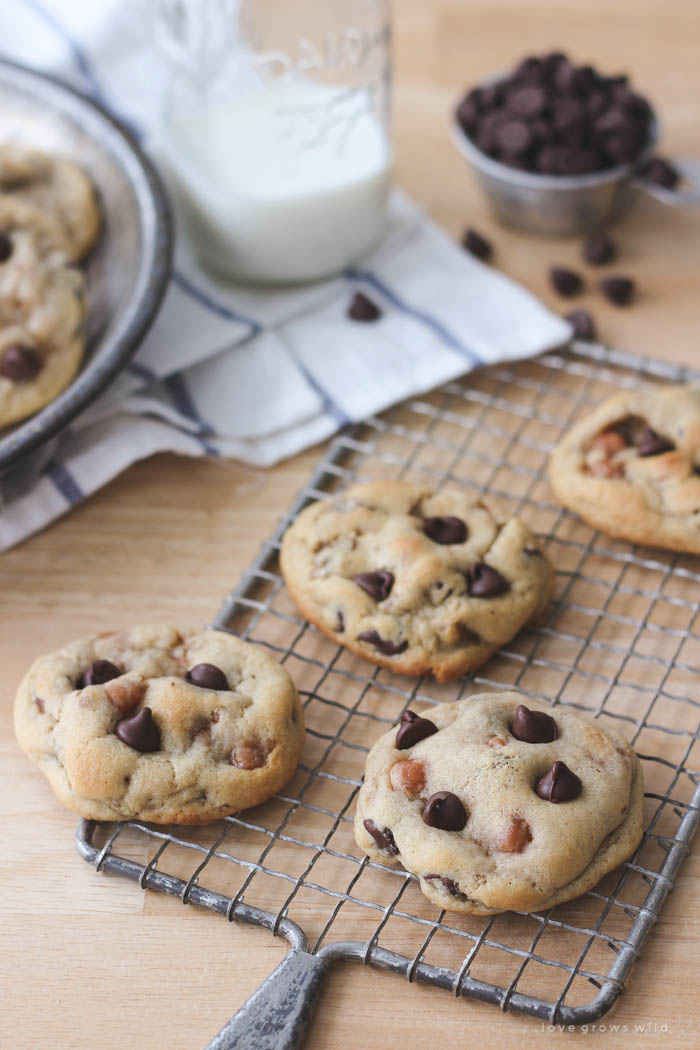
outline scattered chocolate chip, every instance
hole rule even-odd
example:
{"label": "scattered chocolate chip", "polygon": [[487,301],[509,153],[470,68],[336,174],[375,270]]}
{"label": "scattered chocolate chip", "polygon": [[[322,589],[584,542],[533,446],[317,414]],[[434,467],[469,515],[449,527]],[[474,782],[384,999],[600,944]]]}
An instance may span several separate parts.
{"label": "scattered chocolate chip", "polygon": [[435,793],[428,799],[423,810],[423,821],[429,826],[447,831],[460,831],[465,827],[467,820],[467,812],[461,800],[454,794],[447,791]]}
{"label": "scattered chocolate chip", "polygon": [[585,341],[594,341],[596,337],[596,329],[594,320],[591,314],[587,310],[581,309],[576,309],[566,314],[563,318],[572,325],[574,338]]}
{"label": "scattered chocolate chip", "polygon": [[567,298],[573,297],[577,295],[582,291],[583,285],[583,281],[580,275],[574,271],[556,266],[550,268],[549,275],[551,284],[555,291],[561,296]]}
{"label": "scattered chocolate chip", "polygon": [[393,856],[397,855],[399,851],[394,839],[392,832],[389,828],[380,829],[371,819],[367,819],[362,822],[365,828],[374,840],[378,848],[388,853]]}
{"label": "scattered chocolate chip", "polygon": [[408,710],[402,714],[395,741],[395,747],[399,750],[404,750],[413,747],[422,740],[438,732],[437,726],[429,719],[419,716],[412,711]]}
{"label": "scattered chocolate chip", "polygon": [[675,444],[669,440],[661,436],[650,427],[646,427],[642,434],[637,447],[637,452],[640,457],[649,457],[658,455],[675,449]]}
{"label": "scattered chocolate chip", "polygon": [[122,672],[115,664],[108,660],[98,659],[91,664],[84,673],[81,679],[81,687],[104,684],[120,676]]}
{"label": "scattered chocolate chip", "polygon": [[383,639],[375,629],[371,629],[363,632],[357,636],[357,640],[366,642],[372,645],[380,652],[385,655],[390,656],[397,655],[404,652],[408,647],[408,641],[404,640],[398,643],[388,640]]}
{"label": "scattered chocolate chip", "polygon": [[468,530],[464,521],[454,516],[424,518],[423,525],[425,534],[434,542],[443,545],[460,544],[466,541],[468,534]]}
{"label": "scattered chocolate chip", "polygon": [[535,787],[536,794],[542,799],[556,803],[569,801],[578,797],[582,790],[582,783],[578,776],[569,769],[563,761],[555,761],[551,768],[537,783]]}
{"label": "scattered chocolate chip", "polygon": [[392,589],[394,582],[394,577],[392,573],[385,570],[380,571],[361,573],[354,576],[353,581],[371,597],[377,602],[384,601],[389,595]]}
{"label": "scattered chocolate chip", "polygon": [[486,261],[491,258],[493,251],[492,244],[485,238],[472,228],[468,228],[464,233],[461,242],[464,249],[482,261]]}
{"label": "scattered chocolate chip", "polygon": [[263,767],[266,764],[268,752],[263,746],[255,743],[236,745],[231,753],[230,758],[230,762],[233,766],[247,770],[251,770]]}
{"label": "scattered chocolate chip", "polygon": [[617,253],[616,246],[610,237],[604,233],[592,233],[586,239],[583,244],[582,251],[582,258],[590,265],[603,265],[610,262],[616,257]]}
{"label": "scattered chocolate chip", "polygon": [[350,319],[361,322],[373,322],[378,320],[382,315],[382,311],[374,302],[361,292],[356,292],[347,310],[347,315]]}
{"label": "scattered chocolate chip", "polygon": [[344,616],[342,611],[338,610],[336,614],[336,628],[335,626],[336,633],[344,633],[345,629],[345,621]]}
{"label": "scattered chocolate chip", "polygon": [[201,688],[218,691],[224,691],[229,690],[228,682],[223,672],[217,667],[209,663],[201,663],[188,670],[185,676],[186,680],[192,684]]}
{"label": "scattered chocolate chip", "polygon": [[548,102],[547,93],[543,87],[534,84],[528,86],[518,87],[510,91],[506,98],[506,105],[509,111],[518,116],[529,119],[540,116],[547,107]]}
{"label": "scattered chocolate chip", "polygon": [[510,730],[513,736],[518,740],[534,744],[551,742],[558,738],[558,730],[554,718],[544,712],[531,710],[521,704],[516,707],[515,715]]}
{"label": "scattered chocolate chip", "polygon": [[532,145],[532,133],[527,123],[522,120],[511,119],[503,122],[495,131],[495,141],[505,157],[512,158],[518,157]]}
{"label": "scattered chocolate chip", "polygon": [[148,707],[143,707],[133,716],[121,719],[116,725],[115,734],[120,740],[137,751],[144,753],[153,752],[159,750],[161,741],[160,731],[152,716],[152,710]]}
{"label": "scattered chocolate chip", "polygon": [[467,901],[469,899],[466,894],[462,893],[459,889],[458,884],[453,880],[446,876],[441,876],[437,874],[428,874],[423,877],[427,880],[434,880],[440,882],[451,896],[463,901]]}
{"label": "scattered chocolate chip", "polygon": [[675,189],[679,182],[681,177],[679,171],[668,161],[661,157],[657,156],[650,159],[642,170],[643,176],[650,181],[667,189]]}
{"label": "scattered chocolate chip", "polygon": [[634,297],[636,288],[633,279],[622,276],[604,278],[600,283],[600,289],[609,301],[618,306],[623,306],[629,304]]}
{"label": "scattered chocolate chip", "polygon": [[0,263],[6,262],[11,256],[13,249],[12,241],[9,235],[4,232],[0,232]]}
{"label": "scattered chocolate chip", "polygon": [[473,597],[494,597],[506,593],[510,588],[509,582],[496,570],[484,562],[480,561],[471,566],[467,574],[467,586],[469,595]]}
{"label": "scattered chocolate chip", "polygon": [[0,358],[0,375],[15,382],[27,382],[33,379],[40,371],[43,363],[40,354],[33,347],[18,345],[12,345],[5,350]]}

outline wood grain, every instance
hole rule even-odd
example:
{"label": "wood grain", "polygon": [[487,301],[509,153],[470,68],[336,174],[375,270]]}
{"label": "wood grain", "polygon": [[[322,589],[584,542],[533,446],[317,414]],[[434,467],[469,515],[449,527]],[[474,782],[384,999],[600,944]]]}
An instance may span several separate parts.
{"label": "wood grain", "polygon": [[[0,831],[3,864],[0,968],[3,996],[1,1047],[117,1048],[143,1046],[153,1050],[190,1050],[203,1045],[277,963],[285,947],[263,931],[229,926],[221,919],[93,873],[73,849],[74,819],[57,804],[43,779],[17,750],[11,730],[11,697],[27,664],[37,655],[73,637],[131,622],[164,619],[197,626],[212,617],[224,589],[236,581],[310,470],[318,448],[269,471],[161,456],[135,466],[52,528],[1,558],[0,780],[6,813]],[[456,235],[466,223],[484,231],[496,243],[496,264],[561,310],[545,281],[549,263],[576,264],[578,244],[530,239],[501,228],[489,217],[447,135],[446,116],[462,87],[530,50],[561,46],[608,69],[625,69],[657,103],[663,118],[665,151],[699,156],[700,82],[697,60],[700,8],[691,0],[631,0],[575,2],[568,0],[398,0],[395,4],[397,179],[402,185]],[[580,1036],[542,1032],[540,1024],[407,982],[398,977],[347,963],[331,974],[307,1043],[309,1050],[463,1047],[496,1048],[514,1042],[524,1048],[568,1044]],[[649,203],[626,218],[615,231],[622,250],[618,269],[638,278],[641,299],[629,311],[615,310],[591,290],[580,303],[593,309],[608,342],[672,360],[697,364],[699,212],[672,212]],[[689,859],[621,999],[604,1024],[652,1026],[645,1033],[599,1031],[589,1037],[606,1046],[697,1046],[696,968],[700,964],[698,907],[700,864],[696,855]]]}

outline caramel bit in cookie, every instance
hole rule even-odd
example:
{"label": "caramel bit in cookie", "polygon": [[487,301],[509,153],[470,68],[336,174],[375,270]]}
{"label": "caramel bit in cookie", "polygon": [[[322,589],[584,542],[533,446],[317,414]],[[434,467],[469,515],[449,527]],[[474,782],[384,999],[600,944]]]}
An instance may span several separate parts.
{"label": "caramel bit in cookie", "polygon": [[225,674],[217,667],[209,663],[201,663],[188,670],[185,676],[186,680],[190,683],[201,688],[216,691],[225,691],[229,690],[229,685]]}
{"label": "caramel bit in cookie", "polygon": [[393,791],[402,791],[411,802],[420,797],[425,787],[425,769],[423,763],[416,759],[401,759],[390,768],[389,777]]}
{"label": "caramel bit in cookie", "polygon": [[480,561],[471,566],[467,574],[467,587],[469,595],[473,597],[493,597],[502,595],[510,589],[510,584],[498,571],[484,562]]}
{"label": "caramel bit in cookie", "polygon": [[465,827],[467,820],[467,812],[461,800],[454,794],[447,791],[434,793],[427,801],[422,814],[423,820],[428,826],[447,831],[460,831]]}
{"label": "caramel bit in cookie", "polygon": [[500,736],[494,735],[487,742],[488,746],[493,748],[505,746],[505,742]]}
{"label": "caramel bit in cookie", "polygon": [[393,856],[398,855],[399,851],[392,832],[389,828],[380,829],[371,819],[365,819],[362,824],[374,840],[379,849]]}
{"label": "caramel bit in cookie", "polygon": [[40,713],[45,713],[45,701],[39,697],[35,697],[34,701],[37,708]]}
{"label": "caramel bit in cookie", "polygon": [[534,744],[551,742],[558,738],[558,730],[554,718],[544,712],[530,710],[524,705],[520,704],[516,708],[515,716],[510,727],[511,734],[518,740]]}
{"label": "caramel bit in cookie", "polygon": [[161,741],[160,729],[153,719],[151,708],[143,707],[133,716],[121,719],[116,725],[115,734],[120,740],[133,749],[142,753],[154,752],[160,749]]}
{"label": "caramel bit in cookie", "polygon": [[638,455],[645,458],[662,454],[676,449],[674,443],[660,435],[650,427],[646,427],[642,434],[637,447]]}
{"label": "caramel bit in cookie", "polygon": [[367,572],[358,574],[353,577],[353,581],[372,598],[377,602],[382,602],[388,597],[392,589],[394,582],[394,577],[391,572],[384,570],[373,572]]}
{"label": "caramel bit in cookie", "polygon": [[105,687],[106,696],[113,705],[122,712],[129,712],[141,702],[146,690],[146,682],[142,680],[128,680],[122,681],[115,681]]}
{"label": "caramel bit in cookie", "polygon": [[463,901],[468,901],[468,896],[460,891],[457,883],[452,879],[446,876],[442,876],[438,874],[428,874],[423,877],[427,880],[432,880],[439,881],[451,896]]}
{"label": "caramel bit in cookie", "polygon": [[508,829],[498,840],[497,845],[497,849],[502,852],[509,853],[522,853],[526,847],[532,840],[532,832],[529,824],[522,818],[518,816],[513,816]]}
{"label": "caramel bit in cookie", "polygon": [[424,533],[434,542],[441,545],[447,545],[460,544],[466,541],[468,534],[467,526],[463,520],[454,516],[442,516],[438,517],[430,517],[423,520]]}
{"label": "caramel bit in cookie", "polygon": [[408,647],[408,641],[396,642],[383,639],[375,629],[371,629],[363,632],[357,636],[357,640],[365,642],[372,645],[380,652],[384,655],[391,656],[403,653]]}
{"label": "caramel bit in cookie", "polygon": [[98,659],[91,664],[76,683],[76,688],[82,688],[89,686],[104,684],[120,676],[122,672],[115,664],[108,660]]}
{"label": "caramel bit in cookie", "polygon": [[250,770],[261,768],[266,763],[268,752],[262,745],[254,743],[236,745],[231,753],[230,760],[231,764],[241,769]]}
{"label": "caramel bit in cookie", "polygon": [[570,801],[578,797],[582,790],[582,783],[579,777],[568,768],[563,761],[555,761],[550,770],[540,778],[535,786],[535,792],[542,799],[556,803]]}
{"label": "caramel bit in cookie", "polygon": [[401,715],[400,724],[396,736],[395,745],[398,750],[403,750],[413,747],[422,740],[438,732],[438,728],[431,720],[419,716],[412,711],[408,710]]}

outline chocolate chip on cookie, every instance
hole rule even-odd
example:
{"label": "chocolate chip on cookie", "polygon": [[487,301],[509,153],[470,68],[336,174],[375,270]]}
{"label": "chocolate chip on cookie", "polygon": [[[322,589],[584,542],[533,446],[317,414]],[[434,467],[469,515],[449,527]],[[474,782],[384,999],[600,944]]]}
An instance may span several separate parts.
{"label": "chocolate chip on cookie", "polygon": [[82,684],[85,686],[97,685],[106,683],[119,676],[123,673],[115,664],[108,660],[99,659],[92,662],[82,676]]}
{"label": "chocolate chip on cookie", "polygon": [[471,597],[495,597],[506,593],[510,588],[510,584],[497,570],[483,562],[477,562],[468,569],[467,578],[468,592]]}
{"label": "chocolate chip on cookie", "polygon": [[569,769],[563,761],[557,760],[552,766],[537,782],[535,786],[536,794],[542,799],[556,803],[570,801],[576,799],[582,793],[582,783],[579,777]]}
{"label": "chocolate chip on cookie", "polygon": [[0,375],[17,383],[29,382],[37,376],[43,365],[42,357],[35,348],[23,345],[12,345],[5,350],[0,357]]}
{"label": "chocolate chip on cookie", "polygon": [[381,829],[370,819],[365,819],[363,825],[374,840],[379,849],[392,855],[397,855],[399,851],[396,845],[392,831],[388,828]]}
{"label": "chocolate chip on cookie", "polygon": [[230,760],[232,765],[242,769],[251,770],[260,768],[264,766],[267,760],[268,752],[262,745],[254,743],[240,744],[235,747],[231,753]]}
{"label": "chocolate chip on cookie", "polygon": [[454,793],[447,791],[439,791],[429,797],[422,812],[422,819],[429,826],[448,831],[461,831],[467,823],[467,812],[462,802]]}
{"label": "chocolate chip on cookie", "polygon": [[650,427],[646,427],[642,434],[637,447],[637,452],[640,457],[647,457],[659,455],[666,452],[674,450],[675,446],[673,442],[665,438],[660,435]]}
{"label": "chocolate chip on cookie", "polygon": [[422,740],[438,732],[437,726],[429,719],[419,716],[412,711],[408,710],[401,715],[399,728],[396,735],[395,745],[398,750],[404,750],[414,746]]}
{"label": "chocolate chip on cookie", "polygon": [[382,571],[359,573],[353,577],[353,581],[367,593],[371,597],[378,602],[384,601],[389,595],[394,583],[394,577],[392,573],[383,569]]}
{"label": "chocolate chip on cookie", "polygon": [[519,704],[516,709],[514,718],[510,728],[512,735],[519,740],[531,743],[544,743],[554,741],[559,736],[555,719],[545,712],[528,709],[524,704]]}
{"label": "chocolate chip on cookie", "polygon": [[358,640],[373,645],[380,652],[385,655],[390,656],[398,655],[404,652],[408,647],[408,641],[395,642],[381,637],[375,629],[362,632],[357,636]]}
{"label": "chocolate chip on cookie", "polygon": [[185,676],[187,681],[201,688],[217,691],[224,691],[229,689],[227,678],[221,669],[209,663],[201,663],[188,670]]}
{"label": "chocolate chip on cookie", "polygon": [[466,541],[468,534],[467,526],[462,520],[454,516],[442,516],[424,519],[424,530],[426,535],[437,544],[444,545],[460,544]]}
{"label": "chocolate chip on cookie", "polygon": [[6,262],[12,254],[13,248],[12,238],[5,232],[0,232],[0,263]]}
{"label": "chocolate chip on cookie", "polygon": [[145,753],[153,752],[160,749],[161,739],[160,731],[152,716],[152,710],[148,707],[143,707],[135,715],[122,719],[116,724],[115,733],[120,740],[138,752]]}

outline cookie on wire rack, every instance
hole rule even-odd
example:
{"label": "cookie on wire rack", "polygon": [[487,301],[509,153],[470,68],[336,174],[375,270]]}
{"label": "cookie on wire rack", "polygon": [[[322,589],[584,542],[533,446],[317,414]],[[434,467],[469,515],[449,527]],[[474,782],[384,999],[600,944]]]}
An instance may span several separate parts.
{"label": "cookie on wire rack", "polygon": [[624,738],[564,707],[551,708],[509,692],[478,694],[452,704],[440,704],[419,714],[407,710],[399,724],[375,742],[367,758],[363,783],[358,796],[354,828],[357,844],[371,859],[387,865],[400,865],[419,877],[421,891],[440,908],[481,916],[511,910],[533,911],[548,908],[584,893],[632,854],[642,838],[643,779],[640,762]]}
{"label": "cookie on wire rack", "polygon": [[267,651],[225,632],[210,630],[184,634],[170,626],[145,626],[77,641],[36,660],[21,683],[15,702],[15,731],[21,747],[47,777],[57,797],[70,809],[86,818],[115,821],[140,819],[156,823],[201,824],[266,801],[290,779],[297,765],[304,738],[303,711],[290,675]]}
{"label": "cookie on wire rack", "polygon": [[594,527],[611,536],[637,543],[700,554],[700,385],[630,390],[612,397],[573,427],[564,437],[552,453],[549,470],[550,481],[559,500]]}
{"label": "cookie on wire rack", "polygon": [[377,481],[350,488],[332,500],[313,503],[302,511],[283,537],[280,563],[289,592],[303,616],[333,640],[371,662],[404,675],[432,674],[440,681],[450,681],[483,663],[497,648],[509,641],[525,624],[540,619],[550,600],[554,571],[528,528],[517,517],[501,521],[484,502],[453,486],[435,492],[425,486],[399,481]]}

